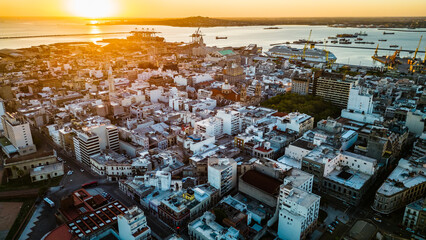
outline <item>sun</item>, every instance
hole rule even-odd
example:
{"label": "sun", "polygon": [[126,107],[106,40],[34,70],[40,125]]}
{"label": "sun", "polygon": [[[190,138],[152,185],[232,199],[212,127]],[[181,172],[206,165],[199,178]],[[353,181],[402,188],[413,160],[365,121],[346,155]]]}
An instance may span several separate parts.
{"label": "sun", "polygon": [[115,0],[68,0],[68,8],[71,13],[76,16],[81,17],[92,18],[96,18],[111,17],[116,13],[117,7]]}

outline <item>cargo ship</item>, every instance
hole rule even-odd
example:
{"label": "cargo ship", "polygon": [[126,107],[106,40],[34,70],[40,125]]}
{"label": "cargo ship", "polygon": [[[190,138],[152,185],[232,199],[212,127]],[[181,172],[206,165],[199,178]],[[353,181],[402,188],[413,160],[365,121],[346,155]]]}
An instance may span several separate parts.
{"label": "cargo ship", "polygon": [[328,51],[320,49],[315,48],[311,49],[307,48],[305,51],[305,54],[303,54],[304,49],[294,48],[289,46],[282,45],[278,46],[274,46],[265,53],[269,56],[295,60],[298,61],[303,61],[321,63],[333,63],[337,60],[336,56],[332,53]]}
{"label": "cargo ship", "polygon": [[227,37],[225,36],[216,36],[216,39],[227,39]]}
{"label": "cargo ship", "polygon": [[392,32],[385,32],[384,30],[383,35],[393,35],[396,33]]}

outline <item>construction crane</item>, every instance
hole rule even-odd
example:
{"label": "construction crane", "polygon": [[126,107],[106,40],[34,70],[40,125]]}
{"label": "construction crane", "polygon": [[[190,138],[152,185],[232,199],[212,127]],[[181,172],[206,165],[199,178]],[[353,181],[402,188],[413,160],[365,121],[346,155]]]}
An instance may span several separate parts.
{"label": "construction crane", "polygon": [[379,44],[378,44],[375,50],[374,56],[379,56],[377,55],[378,53]]}
{"label": "construction crane", "polygon": [[192,43],[199,44],[199,45],[203,44],[203,37],[202,37],[203,35],[200,30],[200,27],[198,27],[198,29],[194,32],[196,33],[191,34],[192,39]]}
{"label": "construction crane", "polygon": [[418,45],[416,49],[413,57],[413,60],[414,62],[417,56],[417,53],[419,49],[422,39],[423,35],[421,35]]}
{"label": "construction crane", "polygon": [[325,38],[324,40],[324,50],[326,53],[326,66],[327,68],[331,67],[332,63],[329,62],[329,50],[328,52],[326,48],[326,44],[327,42]]}
{"label": "construction crane", "polygon": [[308,39],[305,44],[303,50],[302,61],[305,61],[305,54],[307,46],[310,41],[312,31],[311,29],[309,35]]}

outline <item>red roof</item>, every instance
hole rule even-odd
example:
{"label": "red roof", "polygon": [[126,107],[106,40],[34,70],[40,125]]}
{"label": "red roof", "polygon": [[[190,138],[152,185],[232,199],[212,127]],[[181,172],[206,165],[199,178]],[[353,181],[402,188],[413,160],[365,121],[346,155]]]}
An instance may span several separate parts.
{"label": "red roof", "polygon": [[272,148],[268,149],[265,148],[260,146],[261,147],[257,147],[256,150],[258,150],[262,152],[268,152],[272,151]]}
{"label": "red roof", "polygon": [[282,112],[277,112],[273,114],[272,115],[272,116],[279,117],[283,117],[289,114]]}
{"label": "red roof", "polygon": [[66,224],[62,224],[62,225],[50,232],[44,239],[47,240],[59,240],[57,239],[64,240],[69,240],[73,239],[73,235],[71,234],[67,225]]}

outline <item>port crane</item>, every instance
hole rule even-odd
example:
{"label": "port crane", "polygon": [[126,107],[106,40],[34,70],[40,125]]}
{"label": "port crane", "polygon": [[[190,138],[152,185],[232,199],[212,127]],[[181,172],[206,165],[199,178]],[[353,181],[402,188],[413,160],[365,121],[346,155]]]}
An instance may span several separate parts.
{"label": "port crane", "polygon": [[192,39],[192,43],[199,44],[197,45],[202,45],[204,43],[203,40],[203,35],[200,30],[200,27],[198,27],[198,29],[191,35]]}
{"label": "port crane", "polygon": [[325,39],[324,40],[324,50],[326,53],[326,67],[329,68],[330,68],[332,64],[329,60],[329,51],[327,51],[326,47],[326,43],[327,43]]}
{"label": "port crane", "polygon": [[417,56],[418,51],[422,40],[423,35],[421,35],[418,45],[414,53],[413,60],[414,62]]}
{"label": "port crane", "polygon": [[[416,59],[419,48],[420,47],[423,35],[421,35],[418,45],[415,51],[412,59],[408,59],[407,62],[409,65],[409,71],[413,73],[417,71],[415,70],[420,70],[421,72],[423,71],[421,66],[420,65],[421,60],[417,61],[419,60]],[[423,65],[425,64],[426,56],[426,52],[425,54],[425,61],[424,59],[422,63]],[[424,67],[423,68],[424,70]]]}
{"label": "port crane", "polygon": [[309,44],[312,32],[312,31],[311,29],[309,35],[308,39],[305,44],[303,50],[302,59],[300,60],[305,61],[305,55],[306,57],[305,53],[307,48],[308,43]]}

